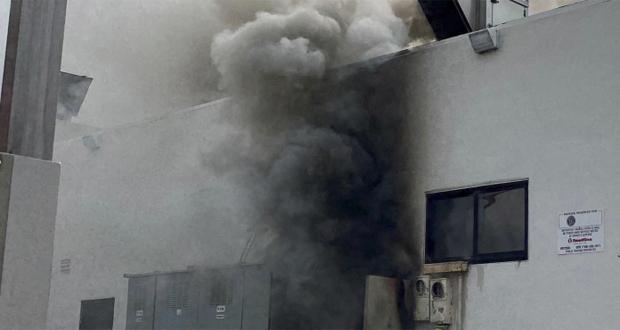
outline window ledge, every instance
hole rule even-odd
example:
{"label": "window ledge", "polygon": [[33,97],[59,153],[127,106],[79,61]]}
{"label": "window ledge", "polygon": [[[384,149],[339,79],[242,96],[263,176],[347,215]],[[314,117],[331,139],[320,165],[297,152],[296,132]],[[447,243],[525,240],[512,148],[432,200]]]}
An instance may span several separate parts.
{"label": "window ledge", "polygon": [[432,274],[445,273],[463,272],[467,272],[468,268],[468,263],[464,261],[459,261],[455,262],[451,262],[432,264],[425,264],[423,267],[423,274],[428,275]]}

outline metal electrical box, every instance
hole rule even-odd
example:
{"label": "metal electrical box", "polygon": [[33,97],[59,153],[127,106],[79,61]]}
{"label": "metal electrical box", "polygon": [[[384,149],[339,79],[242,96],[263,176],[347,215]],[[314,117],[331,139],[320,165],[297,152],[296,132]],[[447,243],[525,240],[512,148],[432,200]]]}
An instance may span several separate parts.
{"label": "metal electrical box", "polygon": [[452,293],[450,288],[448,278],[438,278],[436,279],[431,279],[430,282],[431,306],[431,311],[430,322],[438,324],[451,324],[452,320]]}
{"label": "metal electrical box", "polygon": [[430,321],[430,276],[421,276],[416,279],[414,285],[414,293],[415,297],[414,310],[414,321]]}
{"label": "metal electrical box", "polygon": [[243,273],[236,269],[217,269],[208,271],[201,277],[202,283],[199,285],[203,288],[201,297],[199,319],[200,329],[218,329],[227,330],[242,329],[243,305]]}
{"label": "metal electrical box", "polygon": [[156,280],[156,276],[146,276],[144,277],[135,277],[129,278],[129,284],[127,306],[127,315],[126,328],[134,330],[152,330],[154,326],[155,298]]}
{"label": "metal electrical box", "polygon": [[197,297],[194,282],[194,273],[171,273],[173,274],[162,275],[157,277],[156,287],[155,308],[155,329],[195,329],[197,312]]}
{"label": "metal electrical box", "polygon": [[269,325],[271,281],[271,274],[260,266],[242,266],[231,268],[193,270],[182,272],[135,275],[126,275],[129,279],[127,314],[127,330],[167,330],[171,329],[180,330],[216,330],[268,329]]}

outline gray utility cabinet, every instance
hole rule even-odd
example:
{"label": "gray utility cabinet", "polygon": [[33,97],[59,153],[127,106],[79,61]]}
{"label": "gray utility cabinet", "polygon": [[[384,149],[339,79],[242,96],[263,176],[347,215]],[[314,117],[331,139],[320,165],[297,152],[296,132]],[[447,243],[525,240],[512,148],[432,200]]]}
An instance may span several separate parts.
{"label": "gray utility cabinet", "polygon": [[216,330],[269,329],[271,282],[271,274],[258,265],[229,268],[209,269],[167,273],[157,273],[137,275],[126,275],[129,279],[127,311],[127,330]]}

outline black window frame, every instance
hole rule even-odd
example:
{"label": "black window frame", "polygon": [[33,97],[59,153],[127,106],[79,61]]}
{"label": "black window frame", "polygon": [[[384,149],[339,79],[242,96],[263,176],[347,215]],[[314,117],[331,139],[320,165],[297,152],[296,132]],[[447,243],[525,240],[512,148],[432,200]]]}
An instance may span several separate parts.
{"label": "black window frame", "polygon": [[[484,185],[438,192],[430,192],[426,193],[426,216],[425,239],[425,264],[431,264],[459,261],[465,261],[471,264],[479,264],[514,261],[521,261],[528,260],[529,212],[529,179]],[[478,253],[479,218],[478,205],[478,195],[482,193],[489,193],[501,191],[515,190],[518,189],[524,189],[524,245],[524,249],[519,251],[513,251],[489,253]],[[457,198],[467,196],[473,196],[474,210],[472,248],[472,253],[469,259],[458,257],[435,258],[431,259],[428,252],[430,247],[429,230],[432,217],[430,203],[435,200]]]}

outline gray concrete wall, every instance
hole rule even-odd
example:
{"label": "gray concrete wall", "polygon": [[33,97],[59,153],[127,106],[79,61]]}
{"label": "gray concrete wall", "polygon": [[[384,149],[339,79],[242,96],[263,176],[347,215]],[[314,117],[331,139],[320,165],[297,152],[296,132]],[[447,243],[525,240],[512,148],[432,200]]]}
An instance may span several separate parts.
{"label": "gray concrete wall", "polygon": [[61,59],[66,6],[66,0],[37,1],[33,0],[18,0],[11,2],[11,9],[6,57],[9,61],[5,65],[5,75],[1,107],[2,117],[0,121],[0,151],[36,158],[50,160],[52,159],[56,111],[58,97]]}
{"label": "gray concrete wall", "polygon": [[6,225],[6,237],[0,289],[0,328],[10,330],[45,330],[49,296],[55,223],[60,165],[55,163],[5,154],[0,154],[2,161],[0,168],[0,176],[5,178],[10,176],[10,180],[1,180],[3,185],[0,189],[2,201],[8,200],[8,209],[2,210],[0,217],[8,214]]}
{"label": "gray concrete wall", "polygon": [[[620,1],[590,1],[500,27],[500,50],[483,55],[474,54],[466,35],[422,49],[385,65],[385,77],[407,82],[403,87],[391,86],[406,98],[393,110],[407,112],[407,134],[401,141],[401,172],[412,185],[411,218],[416,224],[411,236],[424,248],[425,191],[516,178],[529,178],[529,261],[472,265],[465,282],[464,329],[616,329],[620,323],[620,316],[612,306],[620,289],[617,276],[620,272],[620,205],[617,200],[620,178],[617,174],[620,157],[620,111],[620,68],[618,61],[620,48]],[[604,209],[605,251],[600,253],[564,256],[557,255],[558,216],[561,212],[582,209]]]}
{"label": "gray concrete wall", "polygon": [[[62,162],[63,172],[61,183],[55,244],[53,275],[48,329],[77,329],[79,321],[80,300],[116,297],[114,329],[125,329],[127,282],[122,274],[182,270],[193,265],[232,265],[238,263],[249,236],[247,218],[249,203],[230,203],[245,200],[244,192],[235,190],[223,179],[211,172],[205,164],[209,152],[227,138],[238,138],[225,121],[235,115],[226,99],[202,106],[178,112],[138,124],[104,130],[85,139],[79,138],[69,139],[56,145],[56,159]],[[60,272],[60,264],[63,259],[71,259],[71,273]]]}

